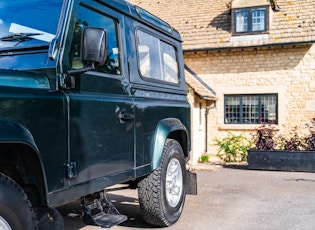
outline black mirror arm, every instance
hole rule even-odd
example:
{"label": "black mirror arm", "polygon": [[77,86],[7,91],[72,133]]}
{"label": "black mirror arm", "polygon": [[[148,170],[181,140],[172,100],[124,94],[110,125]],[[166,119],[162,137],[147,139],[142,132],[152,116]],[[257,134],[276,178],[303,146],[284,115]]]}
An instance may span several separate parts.
{"label": "black mirror arm", "polygon": [[70,70],[67,72],[67,76],[65,76],[64,81],[64,87],[67,89],[71,89],[75,88],[75,76],[95,69],[94,63],[93,62],[91,66],[79,69]]}

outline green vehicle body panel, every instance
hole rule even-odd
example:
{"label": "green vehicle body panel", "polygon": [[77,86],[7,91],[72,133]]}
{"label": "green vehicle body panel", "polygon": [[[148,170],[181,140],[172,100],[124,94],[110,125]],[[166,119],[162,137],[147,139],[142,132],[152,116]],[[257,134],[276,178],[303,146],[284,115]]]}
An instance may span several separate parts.
{"label": "green vehicle body panel", "polygon": [[[190,108],[186,98],[186,88],[184,76],[184,68],[180,36],[175,30],[165,31],[163,23],[155,25],[141,18],[133,5],[121,0],[64,0],[57,0],[49,3],[53,9],[60,13],[59,20],[54,14],[56,30],[48,33],[54,35],[54,39],[47,43],[42,40],[31,39],[11,47],[8,42],[0,42],[4,47],[0,46],[0,172],[8,174],[23,185],[34,185],[38,192],[27,192],[33,204],[57,206],[116,184],[140,178],[149,174],[160,165],[164,143],[167,138],[176,139],[182,145],[187,161],[190,153]],[[76,39],[73,36],[81,12],[88,11],[113,18],[117,21],[120,74],[104,73],[91,70],[71,77],[76,84],[72,87],[65,87],[64,83],[70,75],[71,65],[69,58],[72,54],[71,42]],[[139,70],[136,33],[139,28],[174,46],[177,52],[179,82],[175,84],[149,80],[142,77]],[[42,17],[42,9],[38,8],[38,17]],[[46,27],[44,22],[38,22],[39,27]],[[32,18],[33,28],[36,24],[36,19]],[[7,4],[23,4],[18,1]],[[93,21],[84,21],[84,25]],[[34,194],[39,194],[38,200]],[[37,3],[31,1],[30,5]]]}
{"label": "green vehicle body panel", "polygon": [[0,120],[0,141],[3,142],[19,142],[30,146],[35,150],[33,151],[39,152],[33,137],[29,130],[19,123],[15,121],[9,120]]}
{"label": "green vehicle body panel", "polygon": [[[158,124],[157,128],[156,128],[154,149],[153,153],[151,166],[153,171],[156,168],[160,165],[164,144],[167,138],[173,133],[177,133],[187,135],[187,130],[185,126],[177,119],[167,118],[168,119],[161,120]],[[187,140],[188,138],[187,136],[183,137]]]}

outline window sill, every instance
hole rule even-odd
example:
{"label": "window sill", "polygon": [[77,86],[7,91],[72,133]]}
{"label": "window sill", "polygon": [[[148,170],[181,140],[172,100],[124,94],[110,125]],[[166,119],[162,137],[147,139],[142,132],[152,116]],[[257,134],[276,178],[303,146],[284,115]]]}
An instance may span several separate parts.
{"label": "window sill", "polygon": [[230,41],[232,42],[236,42],[251,41],[257,41],[268,40],[269,38],[269,34],[258,34],[256,35],[236,35],[238,36],[234,35],[232,36]]}
{"label": "window sill", "polygon": [[[263,125],[264,124],[224,124],[220,125],[218,129],[221,130],[245,130],[243,131],[248,130],[255,130]],[[274,127],[278,127],[278,125],[271,125]]]}

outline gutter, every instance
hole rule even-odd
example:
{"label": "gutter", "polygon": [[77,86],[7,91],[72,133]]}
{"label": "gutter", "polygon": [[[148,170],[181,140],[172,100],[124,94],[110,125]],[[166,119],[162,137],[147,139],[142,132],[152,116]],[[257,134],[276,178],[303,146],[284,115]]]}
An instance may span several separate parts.
{"label": "gutter", "polygon": [[255,48],[268,47],[287,46],[301,45],[314,44],[315,42],[315,40],[310,40],[312,41],[295,42],[281,43],[275,43],[252,46],[232,46],[224,47],[206,48],[188,49],[183,50],[183,53],[198,52],[212,51],[227,50],[247,49]]}

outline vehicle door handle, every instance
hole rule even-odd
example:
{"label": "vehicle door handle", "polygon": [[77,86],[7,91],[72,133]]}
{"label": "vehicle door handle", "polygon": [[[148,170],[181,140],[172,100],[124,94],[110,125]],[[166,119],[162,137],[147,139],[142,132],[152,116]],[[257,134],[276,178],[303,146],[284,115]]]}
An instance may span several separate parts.
{"label": "vehicle door handle", "polygon": [[119,112],[118,117],[120,120],[130,120],[134,119],[135,115],[134,117],[134,114],[130,114],[120,113]]}

